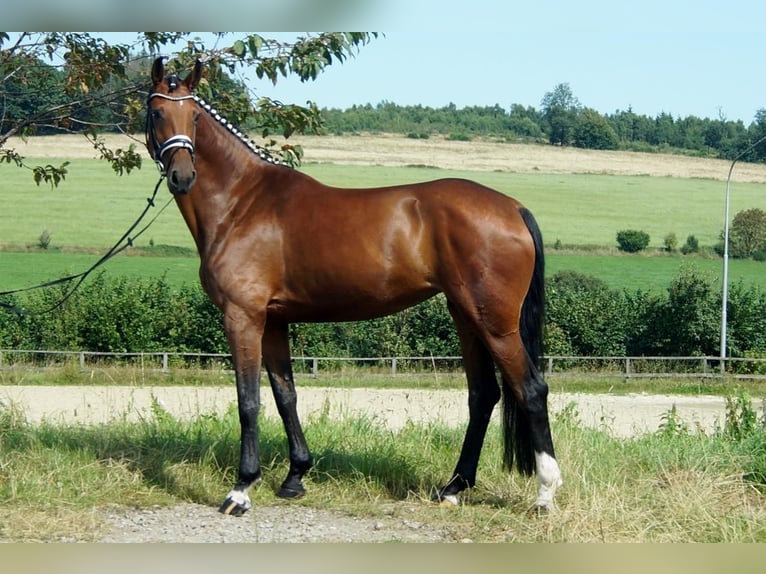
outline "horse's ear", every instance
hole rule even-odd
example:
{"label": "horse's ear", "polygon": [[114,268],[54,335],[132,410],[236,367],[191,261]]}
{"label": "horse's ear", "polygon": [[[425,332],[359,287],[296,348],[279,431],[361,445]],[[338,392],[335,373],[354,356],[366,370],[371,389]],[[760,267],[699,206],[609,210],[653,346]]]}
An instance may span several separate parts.
{"label": "horse's ear", "polygon": [[164,68],[163,57],[157,57],[153,63],[151,70],[151,76],[153,84],[156,85],[160,83],[164,78]]}
{"label": "horse's ear", "polygon": [[190,91],[194,91],[200,82],[202,77],[203,64],[198,58],[193,69],[185,79],[184,82],[187,87]]}

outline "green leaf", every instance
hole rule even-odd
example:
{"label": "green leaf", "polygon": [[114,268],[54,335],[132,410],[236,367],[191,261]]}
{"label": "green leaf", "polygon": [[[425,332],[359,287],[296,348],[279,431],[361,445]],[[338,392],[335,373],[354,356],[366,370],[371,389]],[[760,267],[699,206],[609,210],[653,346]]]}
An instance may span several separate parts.
{"label": "green leaf", "polygon": [[263,38],[259,35],[256,34],[249,37],[248,42],[249,47],[252,57],[257,57],[260,50],[263,45]]}

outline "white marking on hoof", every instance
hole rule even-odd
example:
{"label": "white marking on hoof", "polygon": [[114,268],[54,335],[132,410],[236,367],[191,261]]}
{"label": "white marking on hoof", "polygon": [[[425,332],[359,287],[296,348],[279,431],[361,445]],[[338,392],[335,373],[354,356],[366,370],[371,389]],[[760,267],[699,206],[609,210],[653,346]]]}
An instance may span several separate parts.
{"label": "white marking on hoof", "polygon": [[441,496],[440,506],[459,506],[459,498],[457,494],[450,494]]}
{"label": "white marking on hoof", "polygon": [[535,508],[549,510],[553,509],[555,505],[554,499],[557,488],[563,484],[559,467],[557,461],[551,456],[546,453],[541,453],[535,452],[536,470],[539,483],[538,495],[534,505]]}
{"label": "white marking on hoof", "polygon": [[225,507],[221,509],[224,514],[231,514],[235,509],[239,509],[241,514],[252,508],[252,504],[248,494],[244,491],[235,489],[229,492],[225,500]]}

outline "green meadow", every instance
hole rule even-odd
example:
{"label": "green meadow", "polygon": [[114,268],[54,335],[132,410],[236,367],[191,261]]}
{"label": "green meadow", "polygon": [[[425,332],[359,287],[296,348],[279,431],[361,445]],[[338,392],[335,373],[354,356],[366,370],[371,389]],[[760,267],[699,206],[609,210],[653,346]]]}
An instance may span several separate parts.
{"label": "green meadow", "polygon": [[[715,278],[721,277],[721,260],[717,258],[670,256],[659,253],[666,235],[675,232],[680,247],[689,235],[695,235],[703,249],[716,243],[722,230],[725,184],[714,180],[594,174],[550,174],[460,171],[421,167],[351,166],[328,164],[308,164],[300,169],[327,184],[349,187],[366,187],[428,180],[443,177],[463,177],[475,180],[518,198],[536,214],[547,244],[548,275],[567,268],[601,278],[614,288],[641,289],[664,289],[683,265],[692,265]],[[4,166],[0,189],[4,201],[0,213],[0,290],[14,289],[86,269],[133,224],[151,195],[160,176],[150,163],[131,175],[116,176],[105,163],[90,159],[71,160],[68,177],[58,189],[35,185],[28,171]],[[143,276],[165,276],[173,285],[197,281],[197,262],[191,237],[163,182],[144,223],[156,217],[150,228],[135,241],[136,248],[114,258],[103,268],[109,273]],[[766,209],[764,184],[732,183],[731,213],[754,207]],[[615,251],[616,231],[630,228],[644,230],[652,237],[648,254],[626,255]],[[766,279],[766,264],[733,260],[730,266],[732,280],[761,283]],[[182,247],[190,256],[169,256],[163,246]],[[42,233],[50,233],[50,245],[46,251],[37,247]],[[135,256],[143,250],[159,252],[162,256]]]}
{"label": "green meadow", "polygon": [[[546,255],[546,274],[550,276],[562,270],[573,270],[600,278],[613,289],[626,289],[631,292],[639,290],[655,292],[665,290],[683,266],[692,266],[717,282],[722,275],[722,262],[718,259],[693,258],[677,256],[646,256],[571,254],[560,254],[550,250]],[[51,280],[60,277],[85,271],[98,259],[99,253],[89,253],[46,251],[30,251],[24,252],[0,251],[0,290],[17,289]],[[122,254],[110,260],[99,270],[112,275],[125,275],[137,278],[165,278],[170,285],[178,286],[196,284],[198,280],[198,260],[196,256],[138,256]],[[730,283],[741,281],[747,284],[766,284],[766,264],[753,261],[731,260],[729,271]]]}

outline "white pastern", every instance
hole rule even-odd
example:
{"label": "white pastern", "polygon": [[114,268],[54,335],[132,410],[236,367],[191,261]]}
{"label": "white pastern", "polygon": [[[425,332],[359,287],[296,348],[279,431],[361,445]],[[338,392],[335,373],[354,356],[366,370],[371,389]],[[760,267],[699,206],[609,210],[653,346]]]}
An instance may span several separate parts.
{"label": "white pastern", "polygon": [[235,503],[245,510],[248,510],[252,508],[252,504],[248,494],[246,491],[233,489],[229,492],[226,499]]}
{"label": "white pastern", "polygon": [[441,505],[446,506],[459,506],[459,498],[457,494],[450,494],[448,495],[443,495],[441,501]]}
{"label": "white pastern", "polygon": [[538,496],[534,506],[541,508],[548,508],[552,507],[556,490],[563,484],[558,463],[554,458],[546,453],[535,452],[536,472],[538,477],[539,485]]}

